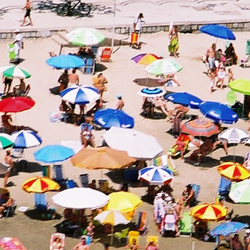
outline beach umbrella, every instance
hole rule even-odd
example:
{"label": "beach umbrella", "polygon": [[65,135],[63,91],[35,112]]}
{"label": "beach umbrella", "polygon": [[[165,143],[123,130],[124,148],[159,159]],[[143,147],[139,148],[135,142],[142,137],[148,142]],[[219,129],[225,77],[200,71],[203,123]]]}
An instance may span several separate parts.
{"label": "beach umbrella", "polygon": [[151,185],[164,185],[168,184],[172,181],[173,175],[172,171],[168,169],[163,167],[150,166],[139,170],[139,176],[138,178],[145,181]]}
{"label": "beach umbrella", "polygon": [[245,141],[250,138],[248,132],[242,129],[238,128],[229,128],[223,131],[223,132],[219,134],[218,138],[221,140],[225,140],[229,143],[237,143],[237,144]]}
{"label": "beach umbrella", "polygon": [[105,141],[108,145],[110,147],[118,150],[127,151],[128,155],[139,160],[151,159],[163,152],[163,148],[159,144],[156,138],[152,136],[148,135],[136,130],[132,129],[121,128],[115,127],[111,127],[103,136]]}
{"label": "beach umbrella", "polygon": [[4,76],[8,77],[21,78],[21,79],[25,78],[29,78],[31,75],[25,70],[17,66],[9,65],[8,66],[4,66],[0,67],[0,71]]}
{"label": "beach umbrella", "polygon": [[70,148],[59,145],[48,145],[44,147],[35,152],[34,153],[35,158],[38,162],[39,161],[47,163],[51,163],[60,162],[65,160],[73,156],[74,155],[74,151]]}
{"label": "beach umbrella", "polygon": [[130,212],[134,210],[142,204],[142,200],[135,194],[134,193],[119,191],[121,192],[114,192],[108,195],[109,197],[109,201],[106,207],[105,206],[105,210],[117,210],[123,213],[125,213]]}
{"label": "beach umbrella", "polygon": [[145,69],[147,72],[153,75],[163,75],[174,74],[177,72],[181,71],[183,67],[177,62],[175,60],[171,59],[160,59],[148,65]]}
{"label": "beach umbrella", "polygon": [[94,221],[95,220],[99,221],[102,225],[107,224],[108,224],[112,225],[111,236],[111,246],[113,243],[113,226],[119,225],[122,224],[127,224],[130,222],[120,211],[114,210],[107,210],[100,213],[96,216],[94,217]]}
{"label": "beach umbrella", "polygon": [[65,208],[78,209],[95,209],[104,207],[108,202],[109,201],[109,197],[105,194],[99,191],[89,188],[77,187],[76,187],[64,190],[53,196],[52,197],[53,202],[58,205]]}
{"label": "beach umbrella", "polygon": [[225,222],[217,226],[213,229],[210,232],[209,230],[209,235],[213,236],[214,237],[222,235],[223,236],[227,236],[234,233],[237,233],[243,229],[248,227],[249,225],[245,223],[230,221],[226,222]]}
{"label": "beach umbrella", "polygon": [[173,93],[166,96],[165,95],[165,99],[174,103],[179,104],[186,106],[190,106],[188,107],[195,109],[199,109],[199,103],[200,105],[203,101],[199,98],[193,95],[186,92],[181,92],[177,93]]}
{"label": "beach umbrella", "polygon": [[228,85],[231,89],[237,92],[242,93],[246,95],[250,95],[250,80],[248,79],[241,78],[230,82]]}
{"label": "beach umbrella", "polygon": [[238,163],[232,162],[225,162],[221,164],[220,164],[217,169],[221,175],[231,180],[232,181],[239,181],[244,180],[250,177],[250,175],[248,171],[245,167]]}
{"label": "beach umbrella", "polygon": [[184,123],[181,127],[181,132],[184,133],[195,136],[201,136],[210,137],[210,136],[215,134],[219,134],[220,131],[217,125],[210,121],[201,119],[197,119]]}
{"label": "beach umbrella", "polygon": [[29,193],[44,193],[48,191],[59,190],[60,188],[59,184],[49,178],[45,177],[34,177],[27,179],[22,185],[22,189],[25,191]]}
{"label": "beach umbrella", "polygon": [[25,97],[10,97],[12,98],[8,98],[0,100],[0,112],[9,113],[15,113],[27,110],[31,108],[35,105],[35,103],[32,99]]}
{"label": "beach umbrella", "polygon": [[18,238],[6,237],[4,237],[0,239],[0,247],[4,250],[27,250],[23,245]]}
{"label": "beach umbrella", "polygon": [[0,133],[0,149],[5,149],[9,147],[13,146],[14,142],[10,135],[5,133]]}
{"label": "beach umbrella", "polygon": [[163,96],[166,92],[166,91],[156,87],[146,87],[142,89],[137,93],[140,95],[144,97],[150,97],[155,98],[153,97]]}
{"label": "beach umbrella", "polygon": [[220,122],[228,124],[232,124],[237,122],[238,120],[238,115],[230,108],[226,105],[222,104],[218,102],[206,101],[208,102],[204,102],[199,105],[199,108],[202,114],[204,114],[206,117],[211,119],[217,122]]}
{"label": "beach umbrella", "polygon": [[130,165],[137,160],[128,156],[127,152],[118,150],[112,149],[108,147],[101,147],[99,148],[84,148],[82,149],[76,154],[71,158],[71,161],[74,166],[76,166],[88,169],[118,169],[126,167]]}
{"label": "beach umbrella", "polygon": [[247,180],[239,181],[241,182],[232,183],[229,194],[229,197],[236,203],[250,203],[250,179],[245,179]]}
{"label": "beach umbrella", "polygon": [[76,86],[72,86],[64,90],[60,93],[61,98],[65,101],[67,101],[74,104],[85,104],[94,102],[99,99],[100,99],[100,95],[97,89],[96,88],[84,85]]}
{"label": "beach umbrella", "polygon": [[79,27],[71,31],[67,34],[66,35],[67,40],[73,44],[80,46],[89,46],[98,44],[104,41],[105,37],[102,33],[97,30],[93,28],[81,27]]}
{"label": "beach umbrella", "polygon": [[98,110],[94,115],[94,122],[100,126],[106,129],[108,129],[112,127],[112,126],[116,127],[133,128],[134,126],[134,118],[133,118],[125,113],[125,112],[121,110],[113,109],[107,108],[109,109]]}
{"label": "beach umbrella", "polygon": [[204,221],[216,221],[224,219],[227,214],[228,209],[218,204],[205,203],[203,204],[198,205],[191,209],[190,214],[195,218]]}
{"label": "beach umbrella", "polygon": [[85,65],[83,59],[74,55],[60,55],[58,56],[52,57],[46,60],[46,62],[48,65],[58,69],[64,69],[79,68]]}
{"label": "beach umbrella", "polygon": [[42,143],[42,139],[37,135],[37,133],[31,130],[20,130],[22,131],[17,131],[12,133],[11,136],[10,136],[14,143],[14,147],[17,148],[28,148],[38,146]]}
{"label": "beach umbrella", "polygon": [[217,38],[220,38],[228,40],[236,40],[235,36],[232,31],[228,28],[222,25],[214,24],[207,24],[209,25],[205,25],[200,28],[200,31],[207,34]]}
{"label": "beach umbrella", "polygon": [[142,53],[138,55],[137,55],[130,59],[135,62],[135,63],[144,65],[148,65],[155,61],[159,59],[162,59],[162,57],[160,57],[154,54],[150,53]]}

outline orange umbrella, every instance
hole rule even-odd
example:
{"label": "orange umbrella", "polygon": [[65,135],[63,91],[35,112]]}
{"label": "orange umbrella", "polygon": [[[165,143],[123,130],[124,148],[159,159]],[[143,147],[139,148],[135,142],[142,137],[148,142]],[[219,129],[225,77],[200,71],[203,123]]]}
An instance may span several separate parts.
{"label": "orange umbrella", "polygon": [[60,188],[59,184],[52,180],[46,177],[32,177],[25,181],[22,185],[23,190],[29,193],[44,193],[48,191],[57,190],[61,189]]}
{"label": "orange umbrella", "polygon": [[191,215],[197,219],[205,221],[216,221],[224,219],[227,214],[228,209],[224,207],[219,204],[203,203],[205,204],[198,205],[193,208],[190,213]]}
{"label": "orange umbrella", "polygon": [[233,181],[239,181],[244,180],[250,177],[250,175],[247,169],[242,165],[238,163],[232,162],[226,162],[220,165],[219,165],[217,169],[221,175]]}

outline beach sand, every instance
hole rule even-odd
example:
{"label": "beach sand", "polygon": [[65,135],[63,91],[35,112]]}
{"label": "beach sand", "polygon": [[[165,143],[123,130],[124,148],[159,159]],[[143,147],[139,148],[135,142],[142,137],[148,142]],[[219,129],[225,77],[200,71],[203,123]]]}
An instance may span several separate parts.
{"label": "beach sand", "polygon": [[[107,68],[103,73],[108,80],[108,91],[104,93],[105,106],[109,108],[115,108],[117,94],[121,94],[125,102],[124,111],[135,118],[135,129],[147,133],[156,137],[166,153],[175,141],[170,132],[172,124],[163,119],[146,119],[140,115],[143,98],[136,93],[143,87],[133,81],[137,78],[154,78],[146,73],[143,65],[138,65],[131,61],[132,57],[143,52],[153,53],[168,58],[167,46],[168,42],[167,33],[142,34],[141,40],[143,44],[141,50],[136,50],[127,46],[114,48],[114,52],[111,63],[103,63]],[[29,95],[36,101],[36,105],[31,109],[14,115],[16,124],[29,126],[37,130],[43,141],[40,147],[51,144],[60,144],[62,140],[68,140],[79,141],[80,128],[63,122],[57,123],[51,123],[49,119],[49,112],[59,112],[60,97],[49,94],[49,88],[56,86],[58,77],[62,71],[53,69],[46,64],[45,60],[49,58],[49,51],[59,51],[59,46],[51,39],[43,39],[33,40],[24,40],[25,49],[21,51],[21,57],[25,60],[19,65],[32,74],[31,78],[25,81],[32,86]],[[217,41],[217,48],[225,49],[226,41],[203,34],[180,34],[180,57],[176,59],[183,67],[182,71],[177,74],[181,87],[168,88],[168,91],[176,92],[185,91],[193,94],[205,101],[219,101],[225,104],[228,88],[210,93],[210,81],[205,73],[206,67],[201,61],[202,56],[212,43]],[[221,147],[212,153],[212,159],[208,158],[206,162],[197,167],[186,161],[191,152],[186,153],[184,161],[179,159],[174,160],[179,173],[173,180],[174,197],[178,199],[186,184],[193,183],[202,185],[198,199],[202,202],[213,202],[217,194],[220,177],[216,169],[219,162],[233,160],[233,153],[237,155],[236,160],[242,161],[249,149],[247,145],[240,145],[229,148],[229,153],[227,157]],[[63,220],[62,219],[43,221],[32,219],[16,210],[16,215],[11,218],[4,218],[0,220],[0,237],[9,236],[18,237],[28,250],[43,250],[48,249],[50,236],[55,230],[53,226]],[[27,206],[33,209],[34,203],[34,195],[26,193],[21,189],[21,183],[30,177],[42,174],[35,168],[29,172],[21,172],[17,175],[9,178],[15,185],[9,188],[12,196],[17,202],[18,206]],[[195,249],[212,249],[216,243],[199,241],[194,238],[163,238],[159,235],[159,244],[161,249],[191,249],[192,242],[195,241]],[[69,159],[63,163],[63,173],[65,178],[74,179],[80,186],[79,173],[89,173],[89,179],[101,179],[101,170],[90,171],[72,166]],[[233,42],[239,58],[245,55],[246,41],[250,34],[235,32],[237,40]],[[149,228],[148,235],[158,235],[152,214],[153,206],[145,201],[136,211],[146,211],[150,214],[148,220]],[[234,213],[248,220],[249,205],[239,205],[231,203],[227,203],[229,207],[234,209]],[[7,46],[9,42],[0,42],[0,49],[1,56],[0,61],[1,66],[9,64]],[[236,78],[248,78],[250,69],[244,69],[235,64],[232,68]],[[84,75],[79,72],[80,84],[92,85],[92,75]],[[24,157],[28,162],[35,162],[33,154],[38,148],[26,149]],[[105,130],[93,131],[97,147],[101,144]],[[101,241],[91,245],[91,249],[103,249],[103,241],[109,242],[110,237],[101,238]],[[141,196],[145,195],[146,187],[131,187],[129,190]],[[67,236],[66,241],[66,249],[72,248],[79,240]],[[234,126],[247,129],[247,121],[240,119]],[[109,180],[115,189],[119,189],[119,183],[113,182],[105,174],[104,178]],[[54,205],[50,198],[55,192],[50,192],[45,195],[50,205]],[[140,245],[145,246],[146,236],[141,236]],[[237,100],[242,101],[244,96],[237,92]],[[199,114],[198,110],[190,110],[188,114]],[[59,207],[55,206],[59,215],[64,210]],[[0,153],[0,160],[4,157],[3,149]],[[65,49],[62,53],[68,53],[70,49]],[[15,78],[13,86],[19,83]],[[210,228],[217,224],[211,223]],[[1,178],[1,187],[3,179]]]}

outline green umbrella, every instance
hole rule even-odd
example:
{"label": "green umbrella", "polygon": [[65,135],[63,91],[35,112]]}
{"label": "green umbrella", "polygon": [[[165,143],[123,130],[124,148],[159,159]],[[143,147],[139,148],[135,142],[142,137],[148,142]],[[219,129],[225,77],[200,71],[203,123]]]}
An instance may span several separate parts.
{"label": "green umbrella", "polygon": [[29,78],[31,75],[26,71],[17,66],[9,65],[10,66],[6,66],[0,67],[0,73],[1,71],[3,75],[7,77],[23,78]]}
{"label": "green umbrella", "polygon": [[238,92],[242,93],[246,95],[250,95],[250,80],[248,79],[240,78],[242,79],[238,79],[230,82],[228,85],[231,89],[237,92]]}
{"label": "green umbrella", "polygon": [[250,203],[250,179],[246,179],[246,180],[238,182],[232,184],[231,187],[230,191],[229,196],[235,203]]}
{"label": "green umbrella", "polygon": [[10,135],[4,133],[0,133],[0,149],[5,149],[12,146],[14,144],[12,140]]}

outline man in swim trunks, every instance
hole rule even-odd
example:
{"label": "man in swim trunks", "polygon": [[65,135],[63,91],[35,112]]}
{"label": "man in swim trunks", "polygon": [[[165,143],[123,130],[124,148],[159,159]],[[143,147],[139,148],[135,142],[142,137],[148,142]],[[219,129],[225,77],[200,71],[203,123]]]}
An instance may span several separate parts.
{"label": "man in swim trunks", "polygon": [[31,4],[30,0],[27,0],[25,5],[23,9],[26,10],[23,21],[24,22],[20,25],[23,26],[26,20],[26,17],[28,17],[30,21],[29,25],[30,24],[32,27],[33,25],[32,20],[30,15],[31,11]]}

